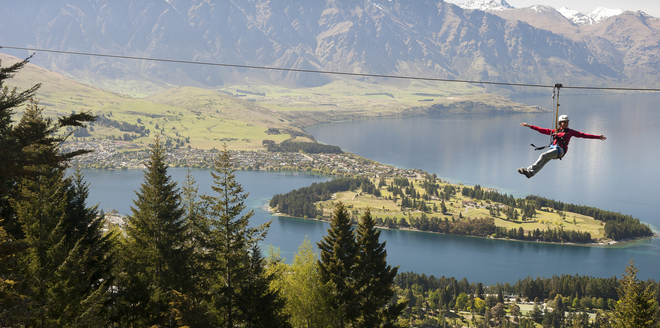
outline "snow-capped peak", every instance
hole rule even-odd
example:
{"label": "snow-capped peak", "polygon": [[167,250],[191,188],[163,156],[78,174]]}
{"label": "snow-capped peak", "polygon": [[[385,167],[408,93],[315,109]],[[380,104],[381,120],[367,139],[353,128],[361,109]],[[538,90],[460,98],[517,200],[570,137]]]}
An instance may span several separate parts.
{"label": "snow-capped peak", "polygon": [[623,13],[623,9],[610,9],[602,7],[599,7],[587,15],[588,16],[592,18],[596,23],[610,17],[619,15]]}
{"label": "snow-capped peak", "polygon": [[556,8],[555,10],[553,7],[545,5],[533,5],[531,6],[526,8],[526,9],[531,10],[538,13],[551,13],[556,12]]}
{"label": "snow-capped peak", "polygon": [[485,11],[499,11],[509,9],[514,9],[514,7],[510,5],[504,0],[470,0],[469,2],[458,5],[464,9],[480,10]]}
{"label": "snow-capped peak", "polygon": [[605,19],[610,17],[619,15],[623,13],[624,11],[620,9],[610,9],[602,7],[598,7],[593,11],[587,14],[586,15],[578,11],[569,9],[565,7],[561,7],[558,11],[565,17],[576,25],[579,26],[589,25],[597,23]]}
{"label": "snow-capped peak", "polygon": [[570,9],[566,7],[561,7],[558,11],[565,17],[574,24],[578,26],[582,26],[594,24],[594,19],[578,11]]}

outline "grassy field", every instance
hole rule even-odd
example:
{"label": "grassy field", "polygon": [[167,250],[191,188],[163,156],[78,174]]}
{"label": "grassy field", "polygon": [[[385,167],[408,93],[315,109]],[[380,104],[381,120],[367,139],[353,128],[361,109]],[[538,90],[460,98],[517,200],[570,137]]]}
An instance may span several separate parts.
{"label": "grassy field", "polygon": [[[338,80],[320,87],[310,88],[290,88],[272,85],[247,85],[225,86],[215,90],[191,87],[175,87],[148,81],[99,80],[81,79],[82,81],[121,92],[111,92],[29,64],[8,81],[8,85],[22,90],[38,83],[43,85],[36,95],[47,116],[52,117],[75,111],[87,110],[96,115],[104,115],[111,120],[143,126],[153,133],[147,137],[137,137],[133,142],[146,145],[152,141],[155,133],[160,133],[167,139],[189,140],[190,147],[206,149],[219,148],[226,142],[229,149],[261,149],[263,140],[269,139],[279,142],[294,137],[303,140],[313,140],[302,129],[314,124],[340,121],[428,114],[441,108],[441,113],[508,112],[533,112],[542,110],[516,103],[502,97],[485,93],[482,88],[462,83],[435,83],[419,81],[407,82],[395,81],[391,84],[378,84],[349,80]],[[99,139],[123,137],[127,132],[107,126],[95,126],[91,137]],[[0,54],[3,68],[18,61],[18,58]],[[282,134],[266,134],[269,128],[278,129]]]}
{"label": "grassy field", "polygon": [[[572,213],[559,213],[545,209],[538,210],[536,215],[531,219],[524,221],[520,219],[516,221],[506,220],[504,213],[504,208],[502,208],[500,217],[494,217],[496,226],[509,229],[522,227],[526,233],[536,229],[545,230],[549,228],[562,228],[566,231],[578,231],[589,232],[594,240],[604,239],[604,223],[583,215]],[[370,194],[362,193],[361,190],[336,193],[331,200],[320,203],[324,210],[324,216],[329,217],[332,213],[335,204],[340,201],[346,205],[351,211],[363,212],[368,206],[374,218],[378,217],[383,218],[387,217],[399,219],[413,217],[417,218],[423,215],[421,211],[400,210],[401,200],[394,201],[387,198],[392,195],[385,186],[380,188],[381,197],[376,197]],[[456,218],[460,216],[464,218],[493,217],[485,206],[490,205],[496,206],[501,204],[488,201],[476,201],[462,196],[460,190],[444,202],[448,212],[445,216],[440,211],[442,200],[432,199],[426,202],[427,207],[439,209],[435,212],[427,212],[426,216],[444,218]],[[422,179],[409,179],[413,184],[417,193],[424,196],[425,192],[421,187]],[[441,191],[448,183],[439,183]],[[452,185],[459,190],[462,185]],[[393,180],[386,180],[388,186]],[[376,186],[379,181],[375,181]]]}
{"label": "grassy field", "polygon": [[[230,86],[219,90],[243,97],[247,100],[255,102],[264,107],[279,111],[297,111],[301,110],[322,111],[330,110],[347,111],[360,111],[367,108],[377,111],[384,111],[395,110],[405,107],[412,107],[426,105],[439,102],[445,98],[458,95],[471,96],[482,94],[484,90],[467,84],[415,82],[402,86],[373,84],[357,81],[338,80],[320,87],[294,89],[275,86]],[[254,94],[246,93],[241,91],[248,91]]]}
{"label": "grassy field", "polygon": [[545,230],[549,228],[562,228],[565,230],[576,230],[590,233],[593,239],[604,237],[604,223],[583,215],[572,213],[566,213],[566,217],[562,217],[554,212],[550,212],[546,211],[537,211],[537,214],[531,222],[527,221],[523,223],[522,221],[514,222],[497,218],[495,218],[495,225],[504,227],[508,229],[522,227],[526,230],[534,230],[536,229]]}

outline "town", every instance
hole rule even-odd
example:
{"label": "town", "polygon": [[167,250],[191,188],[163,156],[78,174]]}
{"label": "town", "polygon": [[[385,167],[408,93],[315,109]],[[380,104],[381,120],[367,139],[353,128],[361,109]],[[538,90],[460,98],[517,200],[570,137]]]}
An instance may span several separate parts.
{"label": "town", "polygon": [[[229,150],[231,157],[235,162],[237,170],[296,171],[301,171],[326,175],[341,176],[357,176],[373,178],[420,178],[428,174],[418,169],[405,169],[378,163],[351,153],[333,154],[308,154],[300,152],[269,152],[265,150],[256,151],[238,150]],[[77,168],[115,170],[144,168],[145,161],[149,159],[150,153],[143,145],[122,141],[105,140],[101,141],[74,141],[65,143],[62,147],[63,153],[83,149],[92,150],[92,152],[72,159],[70,165]],[[210,150],[180,147],[173,147],[168,149],[167,156],[167,163],[172,167],[211,168],[214,159],[220,150],[214,148]]]}

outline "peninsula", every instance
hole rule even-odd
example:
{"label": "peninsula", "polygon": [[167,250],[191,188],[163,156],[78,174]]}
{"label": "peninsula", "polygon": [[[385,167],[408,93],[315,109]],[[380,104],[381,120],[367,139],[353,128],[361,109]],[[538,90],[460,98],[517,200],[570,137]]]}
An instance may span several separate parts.
{"label": "peninsula", "polygon": [[350,209],[355,223],[368,207],[380,228],[416,230],[429,232],[490,238],[498,238],[542,242],[565,243],[588,245],[609,245],[615,242],[628,239],[650,237],[654,235],[649,226],[630,216],[586,206],[568,204],[535,196],[517,198],[477,185],[473,187],[448,183],[424,172],[413,177],[342,178],[296,190],[284,195],[275,195],[269,203],[272,211],[296,217],[321,220],[329,220],[336,202],[341,202]]}

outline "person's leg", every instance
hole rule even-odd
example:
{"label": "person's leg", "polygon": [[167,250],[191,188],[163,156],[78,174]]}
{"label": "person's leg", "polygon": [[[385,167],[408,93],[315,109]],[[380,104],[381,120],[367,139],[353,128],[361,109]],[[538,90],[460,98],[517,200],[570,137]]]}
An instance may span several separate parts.
{"label": "person's leg", "polygon": [[563,150],[557,147],[557,148],[554,147],[540,155],[536,162],[527,168],[527,171],[533,176],[541,170],[550,160],[555,159],[560,157]]}

